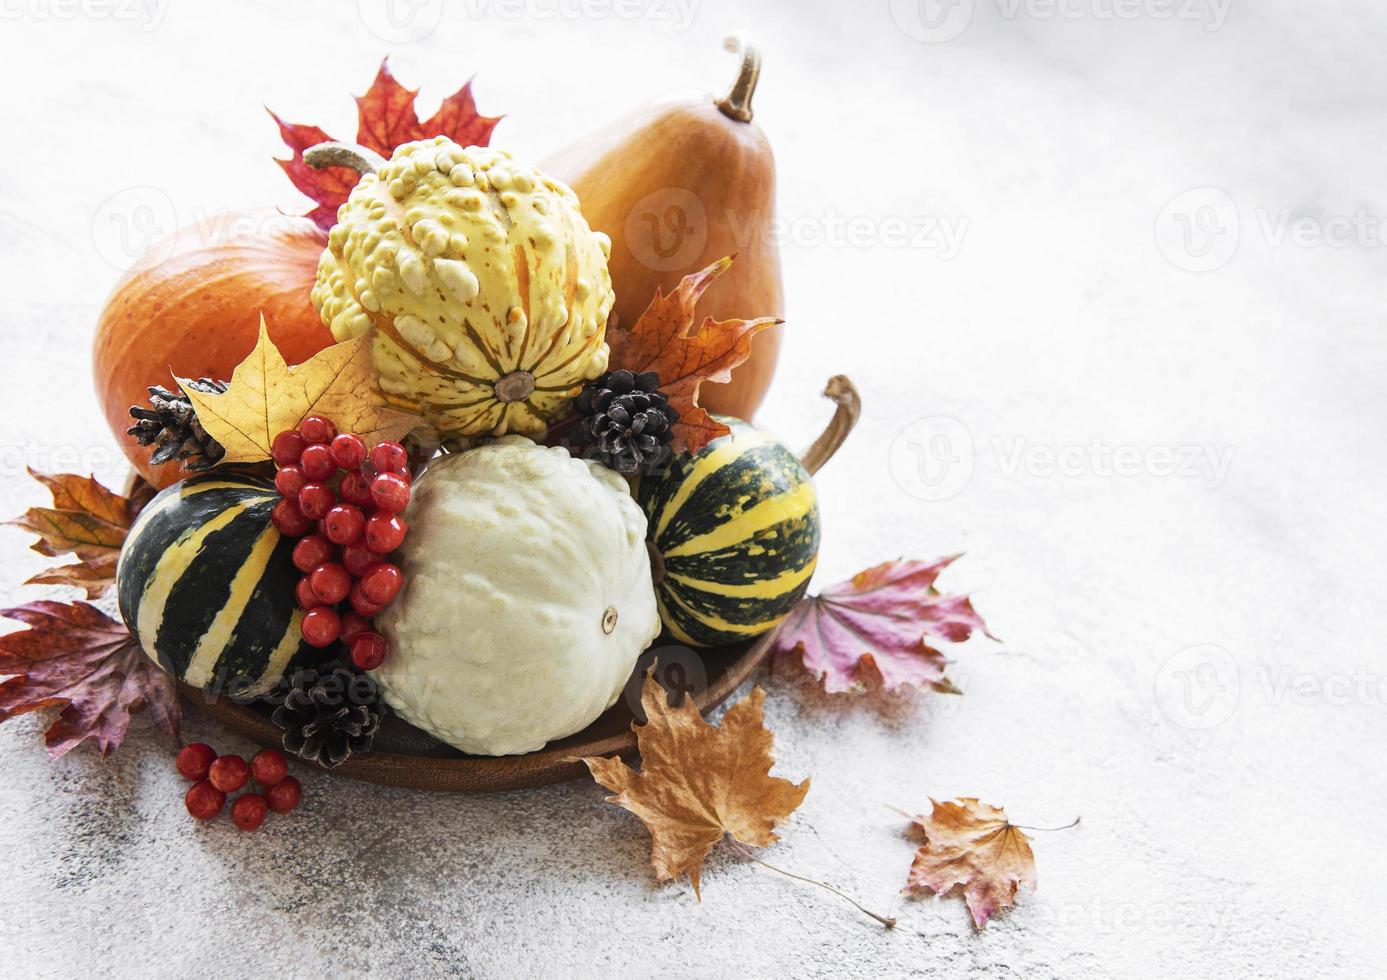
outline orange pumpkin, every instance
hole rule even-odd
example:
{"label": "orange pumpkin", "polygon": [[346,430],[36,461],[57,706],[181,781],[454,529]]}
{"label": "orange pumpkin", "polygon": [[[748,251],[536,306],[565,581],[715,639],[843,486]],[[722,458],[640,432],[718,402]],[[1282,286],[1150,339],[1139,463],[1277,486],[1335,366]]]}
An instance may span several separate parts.
{"label": "orange pumpkin", "polygon": [[233,368],[254,348],[262,313],[271,337],[289,363],[300,363],[335,342],[310,302],[310,293],[327,235],[310,220],[266,211],[242,212],[216,224],[220,232],[209,233],[205,226],[193,225],[152,246],[117,285],[105,307],[96,332],[93,366],[96,389],[108,422],[122,448],[138,472],[157,487],[166,486],[185,476],[176,462],[154,467],[148,462],[152,449],[140,446],[125,432],[132,423],[129,407],[147,402],[149,385],[173,385],[171,375],[228,379]]}

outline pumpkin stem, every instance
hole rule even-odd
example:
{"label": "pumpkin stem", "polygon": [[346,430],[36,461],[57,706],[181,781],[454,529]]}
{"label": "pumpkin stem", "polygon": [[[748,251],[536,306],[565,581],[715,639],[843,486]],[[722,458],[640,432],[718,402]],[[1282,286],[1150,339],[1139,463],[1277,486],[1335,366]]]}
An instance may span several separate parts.
{"label": "pumpkin stem", "polygon": [[732,53],[740,53],[742,58],[738,75],[727,94],[714,102],[725,116],[740,122],[750,122],[753,117],[751,102],[758,81],[761,68],[761,55],[758,47],[746,32],[737,32],[725,38],[724,49]]}
{"label": "pumpkin stem", "polygon": [[376,172],[385,165],[386,160],[368,148],[354,144],[334,142],[325,142],[306,149],[303,154],[303,161],[316,169],[323,169],[329,167],[345,167],[353,170],[362,175]]}
{"label": "pumpkin stem", "polygon": [[812,475],[833,457],[857,423],[861,409],[861,400],[856,388],[846,375],[836,375],[829,379],[823,394],[836,403],[836,409],[825,430],[801,456],[801,461],[807,471]]}

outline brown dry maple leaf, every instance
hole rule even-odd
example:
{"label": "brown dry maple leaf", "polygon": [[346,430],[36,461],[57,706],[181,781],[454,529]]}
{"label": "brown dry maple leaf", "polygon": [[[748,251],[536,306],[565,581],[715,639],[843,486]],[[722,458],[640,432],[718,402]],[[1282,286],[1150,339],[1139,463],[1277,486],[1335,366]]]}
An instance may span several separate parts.
{"label": "brown dry maple leaf", "polygon": [[912,827],[924,836],[925,843],[917,850],[903,894],[918,894],[928,891],[944,896],[956,887],[961,888],[975,927],[981,930],[998,911],[1013,906],[1019,885],[1034,891],[1038,883],[1029,836],[1008,821],[1003,810],[967,797],[944,803],[932,800],[932,814],[914,817]]}
{"label": "brown dry maple leaf", "polygon": [[1,611],[0,616],[24,623],[30,628],[0,637],[0,675],[13,675],[0,684],[0,722],[21,714],[49,707],[63,708],[44,736],[51,757],[58,758],[87,739],[94,739],[103,756],[119,747],[127,732],[132,714],[147,706],[157,727],[176,737],[181,717],[174,680],[145,655],[127,628],[86,603],[62,603],[44,600]]}
{"label": "brown dry maple leaf", "polygon": [[687,875],[700,899],[700,873],[704,859],[726,833],[741,843],[764,847],[779,839],[773,829],[800,805],[809,787],[809,779],[797,784],[771,775],[773,734],[764,726],[764,693],[759,687],[727,711],[717,729],[709,725],[688,698],[677,709],[669,706],[666,692],[651,675],[645,681],[641,698],[648,720],[644,726],[634,726],[643,765],[639,773],[617,758],[583,758],[596,781],[616,794],[606,800],[632,812],[645,823],[652,837],[652,864],[660,881]]}
{"label": "brown dry maple leaf", "polygon": [[[501,117],[486,117],[478,114],[471,91],[471,80],[443,101],[436,114],[421,123],[413,105],[419,91],[406,89],[394,78],[385,59],[366,95],[356,98],[358,109],[358,142],[388,159],[400,144],[443,134],[461,145],[487,146],[491,134]],[[315,169],[303,161],[303,150],[332,139],[320,127],[287,123],[270,111],[293,155],[289,160],[276,160],[294,185],[319,205],[307,216],[326,231],[335,223],[337,211],[361,176],[351,168],[335,167]]]}
{"label": "brown dry maple leaf", "polygon": [[797,663],[820,680],[829,693],[876,688],[891,691],[908,684],[950,693],[960,693],[943,673],[949,661],[925,641],[928,636],[956,643],[966,641],[974,630],[991,635],[967,596],[943,595],[933,586],[936,579],[959,555],[932,562],[894,561],[875,566],[801,601],[777,630],[771,645],[778,664]]}
{"label": "brown dry maple leaf", "polygon": [[119,553],[131,524],[153,492],[146,484],[130,498],[113,493],[92,478],[68,474],[47,475],[28,469],[29,474],[47,487],[53,497],[53,508],[33,507],[19,518],[6,523],[38,534],[40,539],[30,547],[49,558],[72,553],[80,560],[75,564],[54,567],[31,577],[25,584],[65,585],[84,589],[88,598],[97,598],[113,585]]}
{"label": "brown dry maple leaf", "polygon": [[782,321],[771,316],[748,320],[715,321],[709,316],[694,330],[694,308],[706,288],[732,264],[733,257],[726,257],[698,272],[687,275],[668,296],[659,290],[637,322],[629,328],[619,323],[607,331],[611,369],[626,369],[636,373],[652,371],[658,375],[661,388],[680,417],[673,429],[672,449],[676,452],[696,452],[709,442],[729,432],[729,428],[711,417],[698,403],[699,387],[703,381],[730,382],[733,370],[750,356],[753,335]]}

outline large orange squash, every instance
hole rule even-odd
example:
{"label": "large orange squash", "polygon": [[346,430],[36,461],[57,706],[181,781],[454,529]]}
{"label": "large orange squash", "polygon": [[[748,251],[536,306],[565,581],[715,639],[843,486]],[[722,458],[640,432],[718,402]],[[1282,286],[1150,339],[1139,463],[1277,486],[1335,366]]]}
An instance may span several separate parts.
{"label": "large orange squash", "polygon": [[[760,70],[759,53],[747,39],[729,38],[729,49],[742,53],[741,73],[728,94],[719,99],[699,95],[671,97],[641,108],[552,156],[540,167],[569,184],[579,197],[583,214],[592,229],[605,232],[614,242],[608,264],[616,298],[615,311],[621,323],[634,324],[659,287],[669,293],[683,277],[735,252],[735,262],[698,304],[695,315],[719,320],[784,315],[779,255],[773,232],[775,175],[773,155],[764,133],[752,120],[751,102]],[[731,383],[702,385],[699,403],[711,411],[750,421],[771,382],[781,342],[780,326],[758,333],[748,360],[734,370]]]}
{"label": "large orange squash", "polygon": [[125,431],[133,423],[127,412],[132,405],[146,403],[149,385],[172,385],[171,371],[178,376],[229,379],[232,369],[254,348],[262,313],[271,337],[289,363],[300,363],[335,342],[310,302],[310,294],[327,235],[310,220],[264,211],[245,212],[217,222],[216,232],[197,224],[178,230],[171,239],[156,243],[117,285],[105,307],[96,332],[93,365],[95,386],[107,420],[126,454],[140,474],[156,486],[165,487],[183,476],[176,462],[156,467],[149,464],[150,448],[140,447]]}

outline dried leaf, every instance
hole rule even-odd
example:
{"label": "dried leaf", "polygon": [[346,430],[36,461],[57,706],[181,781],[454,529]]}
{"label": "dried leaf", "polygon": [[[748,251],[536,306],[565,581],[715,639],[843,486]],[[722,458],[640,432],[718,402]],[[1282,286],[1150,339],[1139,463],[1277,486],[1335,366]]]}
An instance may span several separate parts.
{"label": "dried leaf", "polygon": [[869,689],[895,690],[907,684],[948,693],[960,693],[943,673],[949,661],[925,639],[933,637],[956,643],[966,641],[975,629],[991,637],[968,597],[942,594],[933,587],[938,576],[958,555],[933,562],[895,561],[875,566],[800,602],[778,629],[772,647],[778,664],[797,662],[823,682],[824,689],[830,693]]}
{"label": "dried leaf", "polygon": [[616,794],[607,800],[630,811],[644,822],[653,838],[651,860],[660,881],[687,875],[700,898],[700,873],[704,859],[726,833],[745,845],[766,846],[778,839],[773,829],[800,805],[809,787],[809,779],[797,784],[771,775],[773,735],[763,724],[764,693],[759,687],[726,712],[718,729],[709,725],[688,698],[677,708],[669,707],[667,694],[651,674],[645,681],[641,699],[649,721],[635,729],[643,766],[639,773],[617,758],[583,758],[597,782]]}
{"label": "dried leaf", "polygon": [[0,675],[13,675],[0,684],[0,722],[20,714],[49,707],[63,708],[44,736],[51,757],[61,756],[87,739],[93,739],[104,756],[120,746],[127,732],[132,714],[147,706],[158,728],[176,737],[181,714],[173,679],[146,656],[127,628],[88,604],[39,601],[0,612],[0,616],[24,623],[30,628],[0,637]]}
{"label": "dried leaf", "polygon": [[961,888],[975,927],[981,930],[998,911],[1013,906],[1019,885],[1034,891],[1038,882],[1029,836],[1008,821],[1002,809],[985,804],[974,798],[961,798],[954,802],[932,801],[932,814],[913,818],[913,827],[924,836],[925,843],[917,850],[903,894],[919,894],[928,891],[944,896],[956,887]]}
{"label": "dried leaf", "polygon": [[295,428],[304,417],[318,413],[333,420],[341,431],[355,432],[371,447],[379,442],[397,440],[421,423],[419,417],[392,408],[375,386],[370,334],[325,349],[299,366],[289,367],[269,337],[262,318],[258,342],[251,354],[234,369],[228,390],[220,395],[198,390],[185,379],[177,379],[190,400],[204,429],[227,450],[222,463],[254,462],[270,458],[273,438],[284,430]]}
{"label": "dried leaf", "polygon": [[607,331],[611,368],[637,372],[654,371],[659,375],[660,387],[680,416],[673,430],[672,448],[677,452],[696,452],[709,442],[729,432],[728,427],[712,418],[697,402],[702,381],[730,382],[733,370],[750,356],[753,335],[782,321],[772,317],[744,320],[715,321],[709,316],[693,331],[695,305],[707,287],[732,264],[732,257],[726,257],[687,277],[667,296],[659,289],[643,315],[629,328],[619,323]]}
{"label": "dried leaf", "polygon": [[138,493],[131,498],[121,496],[107,489],[93,478],[67,474],[45,475],[30,469],[29,474],[48,488],[53,498],[53,508],[32,508],[19,518],[6,523],[40,535],[31,549],[49,557],[71,554],[79,559],[78,563],[49,569],[29,579],[26,584],[46,584],[72,586],[83,589],[89,598],[97,598],[113,585],[117,559],[129,528],[149,497]]}
{"label": "dried leaf", "polygon": [[[364,96],[356,98],[359,119],[357,142],[388,158],[400,144],[443,134],[461,145],[485,146],[501,117],[485,117],[478,114],[471,91],[471,81],[443,101],[438,111],[427,120],[420,122],[414,107],[417,91],[404,88],[389,71],[388,60],[383,61],[374,82]],[[287,160],[276,160],[294,185],[319,205],[307,215],[326,231],[335,223],[337,209],[344,202],[360,177],[354,170],[338,167],[318,170],[303,162],[303,150],[331,139],[321,128],[287,122],[270,112],[293,156]]]}

